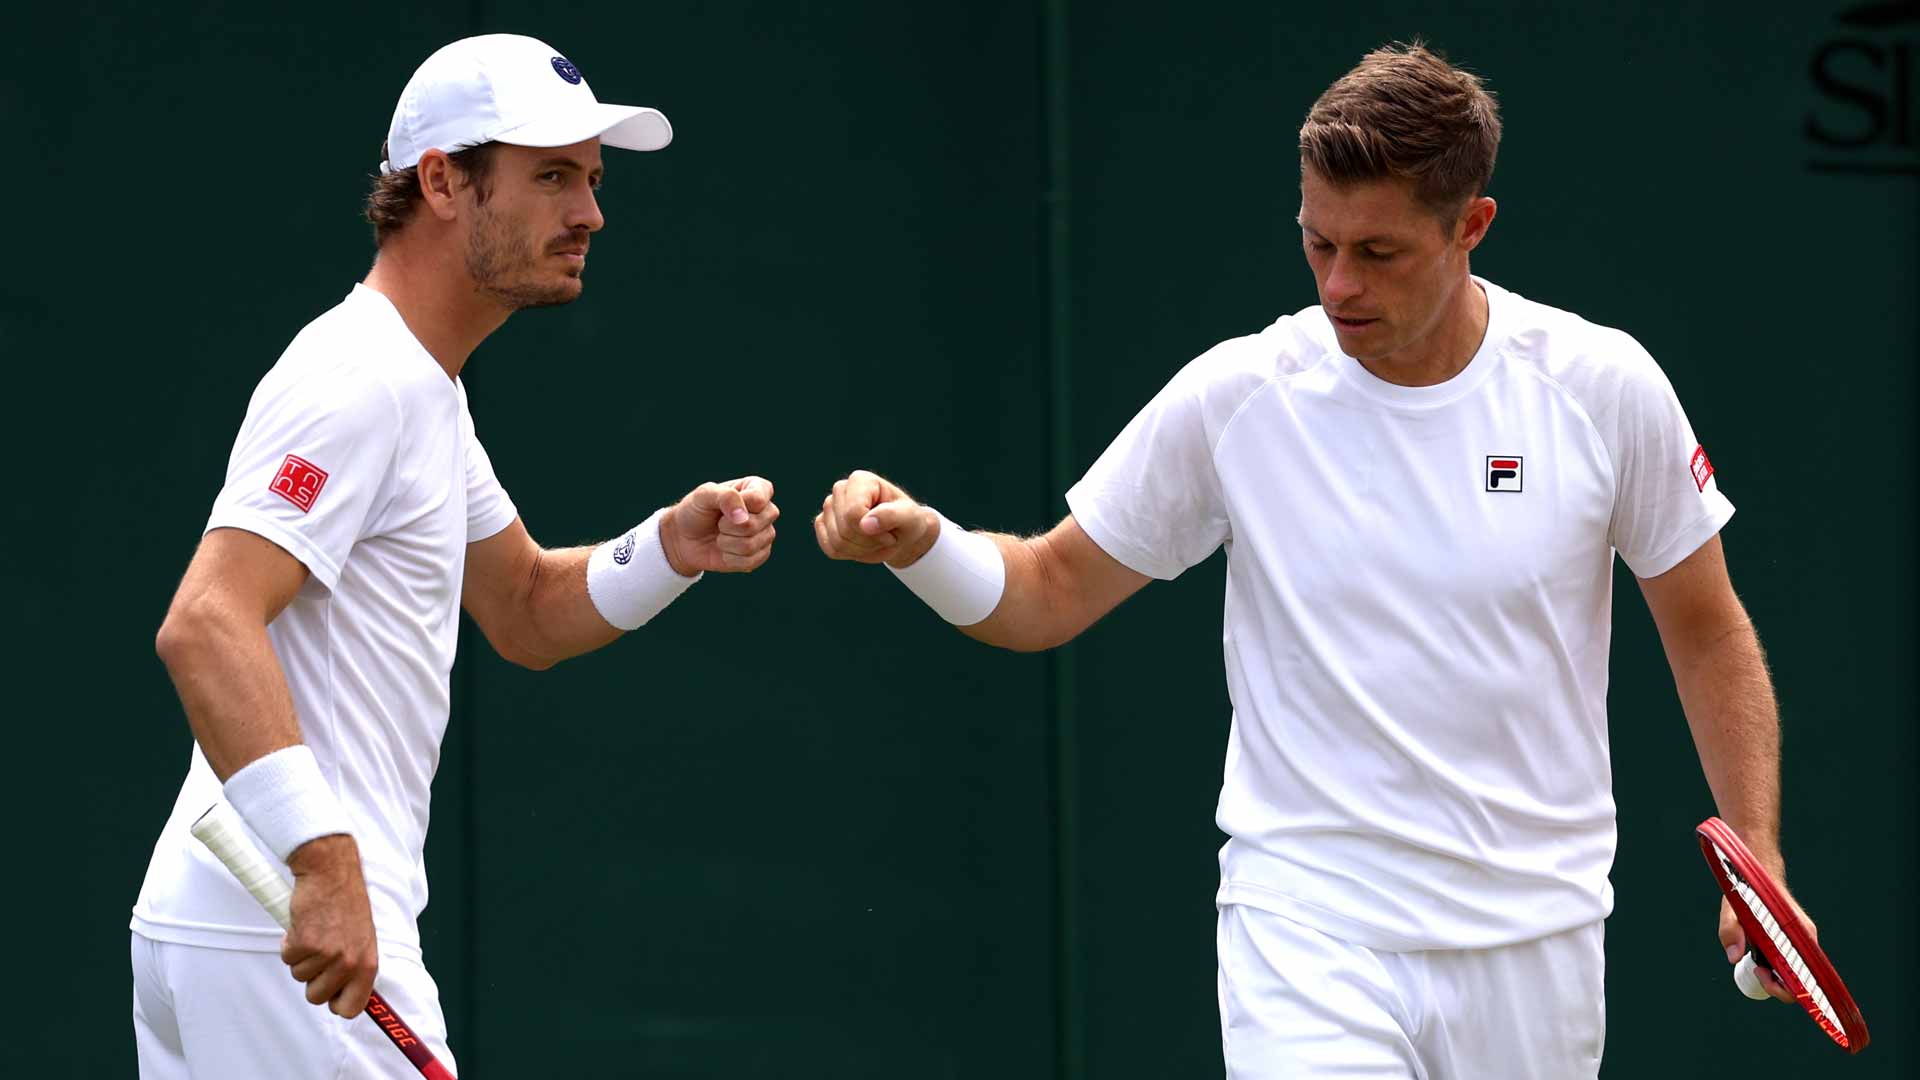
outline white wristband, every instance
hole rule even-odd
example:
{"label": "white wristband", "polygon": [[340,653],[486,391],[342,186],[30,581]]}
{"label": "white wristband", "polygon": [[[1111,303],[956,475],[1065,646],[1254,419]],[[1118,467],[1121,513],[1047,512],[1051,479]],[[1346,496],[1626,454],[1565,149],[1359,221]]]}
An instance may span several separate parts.
{"label": "white wristband", "polygon": [[310,748],[301,743],[271,752],[239,769],[225,782],[223,790],[227,800],[265,844],[284,863],[298,847],[317,837],[352,833],[346,812],[325,780]]}
{"label": "white wristband", "polygon": [[903,570],[890,567],[896,577],[946,621],[958,626],[969,626],[987,619],[998,605],[1005,588],[1005,562],[996,542],[988,536],[967,531],[935,511],[941,525],[935,543],[921,558]]}
{"label": "white wristband", "polygon": [[587,571],[587,587],[592,604],[609,624],[626,632],[645,624],[703,576],[683,577],[668,563],[660,537],[660,522],[665,512],[663,508],[620,537],[602,544],[590,555]]}

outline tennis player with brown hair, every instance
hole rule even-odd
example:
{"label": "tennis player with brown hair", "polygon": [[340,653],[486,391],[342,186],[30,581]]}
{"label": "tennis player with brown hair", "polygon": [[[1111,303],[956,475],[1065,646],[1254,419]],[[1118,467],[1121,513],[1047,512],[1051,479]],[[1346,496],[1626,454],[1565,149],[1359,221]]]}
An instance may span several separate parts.
{"label": "tennis player with brown hair", "polygon": [[[1473,276],[1469,262],[1497,215],[1488,191],[1501,132],[1497,106],[1479,79],[1420,46],[1378,49],[1318,98],[1299,132],[1301,241],[1321,302],[1207,351],[1171,378],[1067,494],[1071,516],[1035,538],[966,532],[888,480],[863,470],[834,485],[813,525],[829,557],[886,565],[949,622],[989,645],[1032,651],[1065,643],[1153,579],[1170,579],[1226,547],[1225,670],[1234,712],[1220,799],[1219,1000],[1227,1075],[1237,1078],[1577,1078],[1597,1075],[1604,1037],[1603,936],[1616,838],[1606,712],[1613,556],[1633,571],[1656,621],[1718,810],[1779,871],[1776,703],[1757,638],[1729,583],[1718,533],[1733,513],[1665,375],[1636,340]],[[1732,962],[1744,941],[1724,907],[1720,935]]]}
{"label": "tennis player with brown hair", "polygon": [[[154,1080],[416,1076],[373,1023],[357,1020],[374,982],[445,1066],[453,1067],[437,990],[422,961],[416,919],[428,900],[423,856],[431,783],[449,716],[449,681],[462,605],[504,657],[536,669],[597,648],[650,620],[706,571],[750,572],[769,558],[777,513],[771,484],[757,476],[703,485],[601,546],[544,550],[531,539],[477,439],[460,373],[476,347],[516,311],[578,299],[589,245],[605,223],[596,198],[603,146],[655,151],[672,138],[666,117],[651,109],[600,104],[572,62],[532,37],[494,35],[460,40],[432,54],[411,78],[396,108],[368,208],[379,250],[366,281],[300,332],[254,391],[202,540],[157,638],[196,739],[188,774],[156,847],[132,917],[133,1016],[141,1076]],[[189,832],[193,820],[225,797],[260,844],[293,870],[292,927],[285,934]]]}

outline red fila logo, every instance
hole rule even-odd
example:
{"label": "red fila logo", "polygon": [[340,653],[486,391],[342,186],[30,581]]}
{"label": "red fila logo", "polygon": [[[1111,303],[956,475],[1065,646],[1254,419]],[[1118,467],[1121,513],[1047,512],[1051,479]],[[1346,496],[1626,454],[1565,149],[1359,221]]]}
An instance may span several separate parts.
{"label": "red fila logo", "polygon": [[286,499],[305,513],[310,510],[328,477],[328,473],[302,458],[289,453],[269,489]]}
{"label": "red fila logo", "polygon": [[1714,474],[1714,469],[1705,451],[1703,446],[1697,446],[1691,458],[1690,469],[1698,489],[1703,492],[1706,484]]}
{"label": "red fila logo", "polygon": [[1495,455],[1486,457],[1485,490],[1489,492],[1521,492],[1523,488],[1524,459],[1517,455]]}

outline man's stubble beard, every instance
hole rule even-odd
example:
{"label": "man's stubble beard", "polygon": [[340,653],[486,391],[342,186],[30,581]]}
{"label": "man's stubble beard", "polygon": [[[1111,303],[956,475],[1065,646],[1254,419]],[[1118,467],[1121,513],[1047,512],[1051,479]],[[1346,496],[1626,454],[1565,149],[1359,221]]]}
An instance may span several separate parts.
{"label": "man's stubble beard", "polygon": [[540,256],[516,245],[516,236],[506,221],[483,207],[479,209],[467,246],[465,266],[478,291],[496,300],[510,311],[567,304],[578,298],[582,289],[577,276],[570,277],[566,283],[548,285],[536,282]]}

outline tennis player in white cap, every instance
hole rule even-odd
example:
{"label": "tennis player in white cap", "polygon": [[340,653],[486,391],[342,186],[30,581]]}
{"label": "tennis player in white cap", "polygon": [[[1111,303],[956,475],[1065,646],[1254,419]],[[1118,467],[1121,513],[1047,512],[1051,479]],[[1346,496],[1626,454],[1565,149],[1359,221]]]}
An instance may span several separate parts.
{"label": "tennis player in white cap", "polygon": [[[428,900],[423,856],[431,782],[449,715],[449,678],[463,605],[502,656],[536,669],[599,647],[656,615],[705,571],[750,572],[769,557],[777,513],[771,484],[756,476],[703,485],[601,546],[545,551],[530,538],[477,439],[459,374],[474,349],[516,310],[577,299],[591,237],[605,224],[596,201],[603,146],[656,151],[671,141],[669,121],[654,109],[598,103],[578,68],[549,45],[525,36],[493,35],[460,40],[432,54],[402,91],[367,208],[379,251],[365,282],[299,333],[254,392],[204,535],[158,635],[157,648],[178,690],[197,744],[176,805],[159,839],[132,917],[133,1017],[142,1078],[411,1076],[411,1065],[361,1013],[374,982],[444,1064],[454,1066],[436,988],[422,963],[416,919]],[[293,874],[292,929],[284,934],[187,831],[192,821],[222,797],[238,810],[261,847],[286,861]]]}

